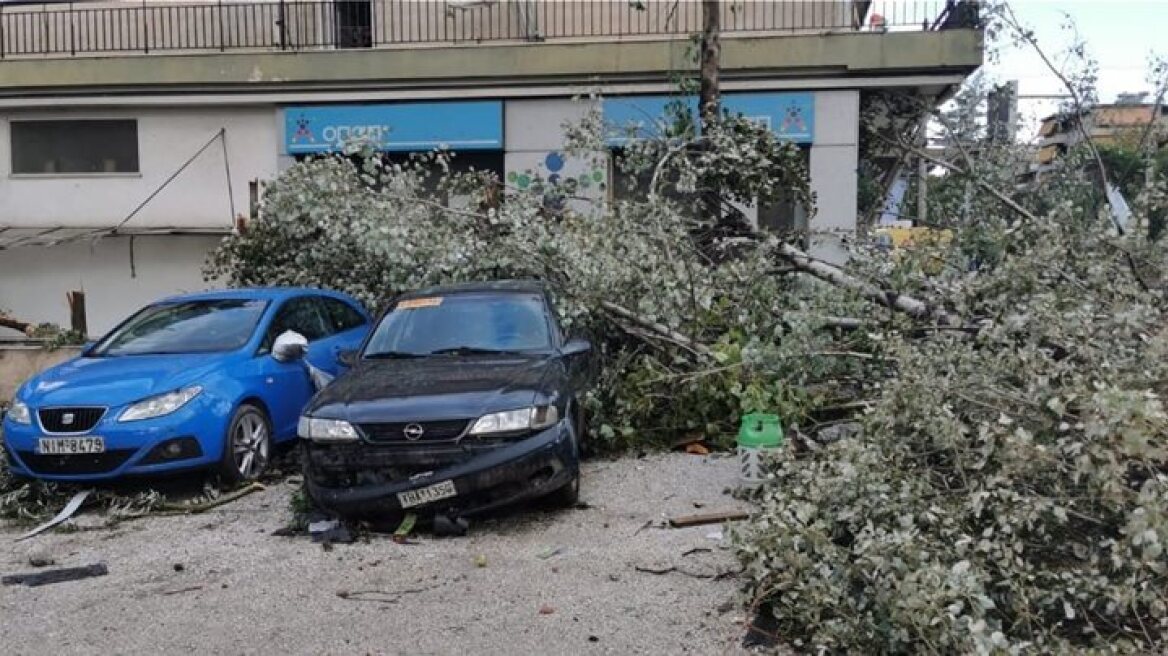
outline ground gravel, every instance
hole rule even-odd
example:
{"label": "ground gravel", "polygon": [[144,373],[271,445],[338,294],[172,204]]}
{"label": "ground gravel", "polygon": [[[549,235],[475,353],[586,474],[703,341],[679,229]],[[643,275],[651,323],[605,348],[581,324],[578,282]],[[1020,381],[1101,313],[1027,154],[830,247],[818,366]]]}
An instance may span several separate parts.
{"label": "ground gravel", "polygon": [[88,530],[57,531],[15,544],[18,527],[0,525],[0,573],[34,572],[29,559],[50,557],[60,568],[106,562],[109,576],[40,587],[0,586],[0,650],[7,654],[137,653],[298,654],[740,654],[743,612],[736,596],[735,564],[718,525],[673,530],[659,526],[665,516],[743,507],[724,492],[735,483],[734,461],[724,457],[669,454],[585,463],[582,496],[586,507],[568,510],[529,508],[473,524],[466,538],[438,538],[422,533],[415,544],[400,545],[383,536],[326,550],[302,536],[280,537],[271,534],[289,523],[292,485],[282,483],[201,515],[148,518],[100,529],[102,518],[83,515],[76,522]]}

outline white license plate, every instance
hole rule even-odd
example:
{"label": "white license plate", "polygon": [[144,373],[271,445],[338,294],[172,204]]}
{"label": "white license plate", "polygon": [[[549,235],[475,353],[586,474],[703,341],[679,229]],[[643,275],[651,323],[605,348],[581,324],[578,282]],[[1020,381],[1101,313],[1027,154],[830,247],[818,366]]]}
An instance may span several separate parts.
{"label": "white license plate", "polygon": [[95,454],[105,452],[105,445],[103,437],[79,437],[75,438],[42,438],[38,439],[36,450],[38,454],[51,455]]}
{"label": "white license plate", "polygon": [[439,500],[453,497],[457,495],[453,480],[448,480],[425,487],[398,493],[399,504],[404,508],[408,508]]}

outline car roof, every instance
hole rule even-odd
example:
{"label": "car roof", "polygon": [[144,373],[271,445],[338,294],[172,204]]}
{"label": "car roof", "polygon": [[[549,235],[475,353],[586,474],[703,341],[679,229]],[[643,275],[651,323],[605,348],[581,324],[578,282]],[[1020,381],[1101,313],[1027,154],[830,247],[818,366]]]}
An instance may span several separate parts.
{"label": "car roof", "polygon": [[398,298],[404,299],[428,296],[461,294],[470,293],[514,293],[543,294],[547,291],[547,287],[542,281],[530,279],[528,280],[500,280],[471,282],[434,286],[402,294]]}
{"label": "car roof", "polygon": [[231,299],[254,300],[279,301],[292,297],[308,294],[328,296],[341,299],[350,300],[346,295],[329,290],[305,287],[252,287],[250,288],[220,289],[172,296],[159,300],[160,303],[166,303],[197,300],[227,300]]}

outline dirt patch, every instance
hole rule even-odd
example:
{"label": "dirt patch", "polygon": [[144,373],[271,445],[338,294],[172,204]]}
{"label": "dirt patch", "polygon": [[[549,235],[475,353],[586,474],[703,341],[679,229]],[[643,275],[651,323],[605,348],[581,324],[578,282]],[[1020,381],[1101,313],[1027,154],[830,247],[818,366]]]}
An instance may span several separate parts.
{"label": "dirt patch", "polygon": [[531,508],[472,525],[467,538],[437,539],[422,533],[415,544],[395,544],[387,534],[326,550],[306,537],[278,537],[271,534],[289,523],[291,486],[280,484],[199,516],[149,518],[105,529],[53,533],[15,544],[16,527],[0,527],[0,574],[28,572],[30,556],[51,557],[60,567],[106,563],[107,576],[34,588],[0,587],[0,630],[7,654],[160,652],[171,653],[543,653],[738,653],[742,632],[734,561],[716,525],[674,529],[656,527],[666,515],[692,513],[696,507],[733,509],[743,506],[722,492],[735,481],[734,461],[726,458],[675,454],[584,464],[583,508],[561,511]]}

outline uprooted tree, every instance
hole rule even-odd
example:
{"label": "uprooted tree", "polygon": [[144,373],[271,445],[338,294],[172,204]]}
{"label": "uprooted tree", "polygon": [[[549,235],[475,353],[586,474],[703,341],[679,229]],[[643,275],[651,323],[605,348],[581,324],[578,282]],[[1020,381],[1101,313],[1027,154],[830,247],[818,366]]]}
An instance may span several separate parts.
{"label": "uprooted tree", "polygon": [[[236,284],[310,284],[343,289],[374,306],[401,289],[476,278],[535,277],[548,281],[570,326],[593,337],[604,364],[600,384],[587,401],[595,443],[608,448],[728,435],[743,411],[778,411],[797,439],[773,464],[773,481],[758,494],[759,511],[736,537],[751,603],[778,620],[782,639],[806,650],[867,653],[1061,652],[1074,649],[1163,651],[1168,620],[1168,418],[1162,401],[1168,391],[1168,240],[1151,240],[1146,221],[1166,206],[1165,182],[1153,177],[1130,201],[1133,214],[1121,233],[1099,198],[1099,158],[1092,152],[1071,155],[1038,186],[1015,191],[1014,176],[1025,149],[968,135],[955,143],[956,160],[941,158],[930,212],[955,234],[953,240],[894,253],[861,246],[843,269],[818,261],[775,234],[711,232],[725,208],[793,195],[809,208],[814,202],[796,149],[740,118],[723,116],[696,132],[680,128],[634,144],[622,162],[644,186],[633,200],[594,203],[573,197],[549,207],[547,190],[507,190],[505,203],[495,202],[501,183],[486,172],[441,173],[449,158],[433,154],[396,164],[368,152],[309,160],[287,170],[266,190],[261,217],[215,252],[207,272]],[[575,129],[570,147],[582,157],[599,148],[604,129],[594,116]],[[876,129],[869,137],[910,156],[927,156],[902,131]],[[847,421],[852,438],[827,443],[824,427]]]}

